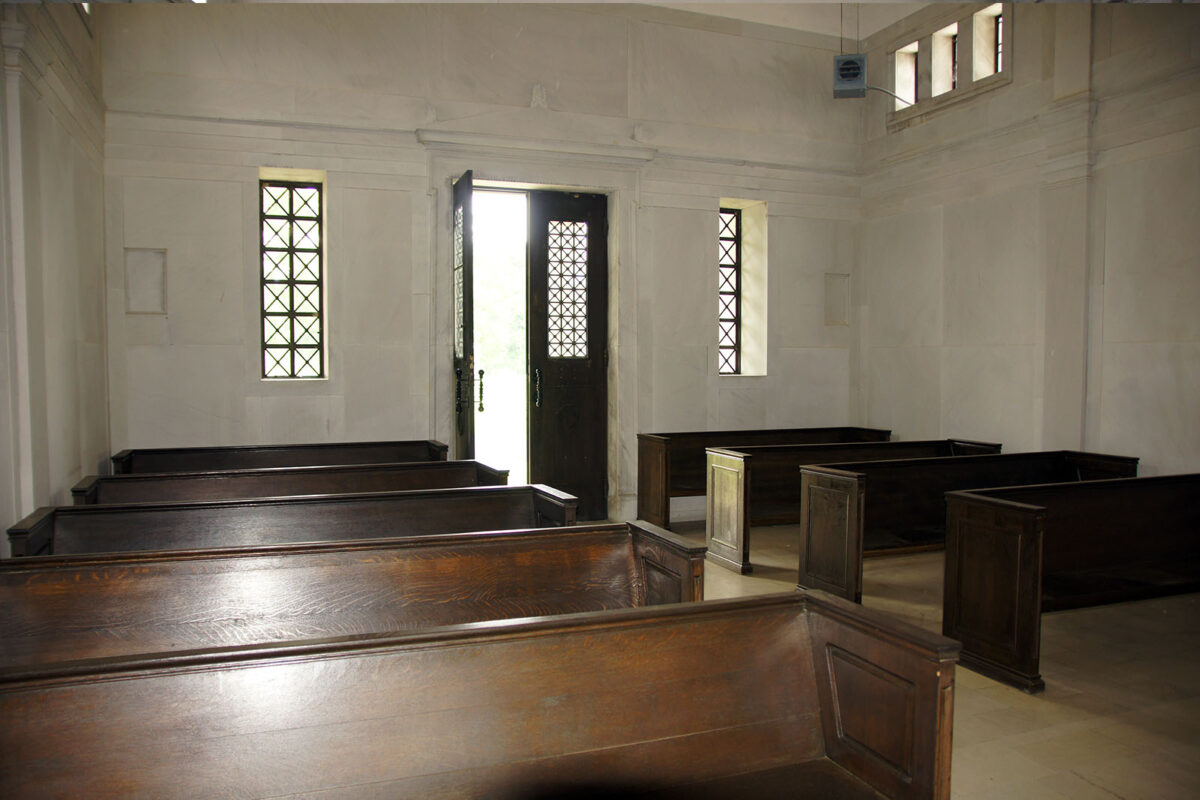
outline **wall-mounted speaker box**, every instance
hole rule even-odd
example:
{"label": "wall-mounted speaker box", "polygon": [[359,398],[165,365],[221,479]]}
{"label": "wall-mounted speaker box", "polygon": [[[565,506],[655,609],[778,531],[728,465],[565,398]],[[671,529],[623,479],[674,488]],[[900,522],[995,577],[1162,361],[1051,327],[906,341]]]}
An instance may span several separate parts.
{"label": "wall-mounted speaker box", "polygon": [[835,56],[834,69],[834,98],[865,97],[866,88],[866,54],[848,54]]}

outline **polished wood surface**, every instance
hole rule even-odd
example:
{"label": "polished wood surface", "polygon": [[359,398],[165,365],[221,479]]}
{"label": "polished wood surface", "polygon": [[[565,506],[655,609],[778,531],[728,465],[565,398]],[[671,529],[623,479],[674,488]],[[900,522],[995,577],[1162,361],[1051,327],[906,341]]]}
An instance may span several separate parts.
{"label": "polished wood surface", "polygon": [[470,533],[383,540],[201,551],[181,551],[93,556],[55,556],[0,560],[0,668],[32,667],[45,663],[360,634],[411,631],[480,620],[573,613],[703,599],[703,548],[658,527],[636,522],[505,533]]}
{"label": "polished wood surface", "polygon": [[956,456],[997,453],[1002,449],[1000,444],[964,440],[942,439],[895,442],[890,441],[824,444],[784,444],[707,449],[706,534],[709,560],[726,568],[748,573],[752,571],[750,556],[750,526],[800,522],[801,517],[800,466],[855,461]]}
{"label": "polished wood surface", "polygon": [[71,488],[75,505],[90,504],[164,502],[407,490],[497,485],[507,485],[509,471],[495,469],[476,461],[419,461],[384,464],[361,464],[165,473],[139,473],[104,476],[88,476]]}
{"label": "polished wood surface", "polygon": [[638,491],[637,516],[660,526],[670,528],[670,498],[680,496],[700,496],[706,492],[706,449],[710,447],[728,447],[758,445],[880,441],[887,441],[891,435],[888,430],[853,427],[809,428],[707,431],[638,434]]}
{"label": "polished wood surface", "polygon": [[947,798],[956,643],[829,597],[797,592],[755,598],[472,624],[414,634],[362,636],[54,664],[0,673],[0,780],[13,797],[265,797],[512,798],[598,796],[657,790],[662,797],[791,798],[806,784],[828,798]]}
{"label": "polished wood surface", "polygon": [[1071,451],[1042,452],[844,463],[833,466],[805,466],[801,468],[802,517],[798,584],[857,601],[861,599],[862,553],[941,548],[945,538],[945,491],[990,487],[1093,480],[1136,476],[1138,458]]}
{"label": "polished wood surface", "polygon": [[964,642],[963,661],[987,675],[1031,692],[1044,688],[1040,667],[1041,612],[1200,590],[1200,474],[1193,474],[948,493],[943,625],[946,634]]}
{"label": "polished wood surface", "polygon": [[159,448],[137,448],[123,450],[111,457],[114,473],[121,474],[148,472],[186,472],[208,470],[251,469],[276,467],[447,460],[447,445],[433,440],[408,440],[402,441],[199,447]]}
{"label": "polished wood surface", "polygon": [[576,498],[547,486],[521,485],[301,497],[120,505],[94,505],[42,508],[7,530],[13,556],[251,546],[302,542],[382,538],[469,531],[517,529],[575,524]]}

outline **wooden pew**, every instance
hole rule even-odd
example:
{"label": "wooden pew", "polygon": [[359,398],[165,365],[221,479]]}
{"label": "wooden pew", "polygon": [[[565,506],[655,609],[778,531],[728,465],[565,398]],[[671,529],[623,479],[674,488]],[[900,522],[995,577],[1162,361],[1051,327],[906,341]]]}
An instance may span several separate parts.
{"label": "wooden pew", "polygon": [[188,472],[212,470],[249,469],[292,466],[304,466],[446,460],[448,448],[446,444],[432,440],[409,440],[404,441],[324,443],[303,444],[125,449],[111,457],[114,474],[126,474],[148,472]]}
{"label": "wooden pew", "polygon": [[885,552],[942,547],[945,539],[945,492],[984,487],[1094,480],[1135,476],[1139,459],[1073,451],[1041,452],[845,463],[829,466],[808,465],[801,468],[802,517],[799,562],[799,585],[821,589],[857,602],[861,600],[862,558],[865,551]]}
{"label": "wooden pew", "polygon": [[145,504],[50,507],[39,509],[7,531],[13,556],[158,550],[178,550],[409,536],[425,534],[575,525],[577,498],[541,484],[297,497]]}
{"label": "wooden pew", "polygon": [[0,667],[32,666],[45,663],[368,633],[400,632],[489,619],[538,616],[703,600],[703,549],[666,530],[639,522],[497,533],[462,533],[395,539],[213,550],[37,557],[0,561]]}
{"label": "wooden pew", "polygon": [[954,675],[957,643],[819,593],[794,593],[741,599],[468,624],[415,633],[358,636],[52,664],[0,671],[0,780],[12,796],[32,800],[53,797],[278,797],[477,798],[520,800],[563,798],[813,798],[933,800],[949,799]]}
{"label": "wooden pew", "polygon": [[710,447],[728,447],[742,445],[794,444],[844,442],[887,441],[891,432],[886,430],[852,427],[809,428],[658,433],[638,433],[638,489],[637,516],[660,526],[670,528],[670,498],[675,497],[704,495],[706,486],[706,449]]}
{"label": "wooden pew", "polygon": [[979,672],[1031,692],[1045,687],[1039,671],[1041,612],[1200,590],[1200,474],[1193,474],[948,493],[943,625],[945,633],[963,642],[962,661]]}
{"label": "wooden pew", "polygon": [[706,516],[706,537],[709,561],[747,574],[752,571],[749,548],[751,526],[800,522],[801,516],[799,469],[801,465],[873,460],[954,456],[999,453],[1001,444],[949,439],[896,442],[890,441],[832,444],[786,444],[707,449]]}
{"label": "wooden pew", "polygon": [[166,473],[139,473],[104,476],[88,476],[73,487],[72,494],[75,505],[122,503],[165,502],[388,491],[476,486],[507,485],[509,471],[495,469],[472,460],[340,465]]}

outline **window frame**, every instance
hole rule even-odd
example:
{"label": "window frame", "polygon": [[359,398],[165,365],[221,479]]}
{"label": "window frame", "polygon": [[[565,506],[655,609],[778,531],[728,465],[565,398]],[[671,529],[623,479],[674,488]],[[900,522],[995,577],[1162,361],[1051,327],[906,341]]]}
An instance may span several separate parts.
{"label": "window frame", "polygon": [[[273,381],[302,380],[323,380],[328,378],[325,293],[326,283],[325,245],[326,195],[324,181],[269,178],[259,177],[259,275],[260,341],[259,354],[261,379]],[[314,216],[296,215],[293,199],[297,189],[316,189],[317,205]],[[266,232],[268,220],[287,220],[288,242],[286,247],[268,247]],[[268,187],[288,189],[289,210],[283,215],[270,213],[266,200]],[[298,221],[315,221],[318,241],[314,247],[296,247],[295,228]],[[271,279],[268,264],[268,253],[286,253],[288,264],[286,280]],[[268,300],[269,286],[287,285],[287,309],[284,313],[270,311]],[[314,254],[309,266],[316,265],[314,280],[297,280],[294,265],[296,256],[301,253]],[[269,319],[287,318],[286,344],[271,343],[268,331]],[[317,319],[316,343],[301,343],[297,330],[298,319]],[[314,287],[304,299],[316,306],[316,312],[299,312],[296,296],[297,285]],[[269,359],[275,359],[275,364],[283,366],[271,351],[287,350],[286,374],[271,374]],[[314,357],[317,361],[314,374],[303,374],[305,365],[312,365]],[[306,358],[297,351],[316,350],[313,358]],[[305,333],[312,336],[310,325],[304,325]],[[274,331],[283,333],[277,325]],[[299,367],[297,359],[304,359]]]}
{"label": "window frame", "polygon": [[[722,206],[718,214],[718,256],[717,260],[718,274],[717,288],[718,308],[717,331],[717,375],[742,375],[742,258],[743,234],[742,209]],[[735,225],[732,236],[723,236],[727,227],[724,215],[732,215]],[[733,297],[732,317],[726,318],[721,311],[729,307],[724,301],[724,297]],[[725,242],[732,242],[732,264],[723,264],[725,255],[730,252],[725,246]],[[723,290],[726,274],[733,274],[732,291]],[[731,331],[733,344],[722,344]],[[731,322],[732,328],[726,327]]]}

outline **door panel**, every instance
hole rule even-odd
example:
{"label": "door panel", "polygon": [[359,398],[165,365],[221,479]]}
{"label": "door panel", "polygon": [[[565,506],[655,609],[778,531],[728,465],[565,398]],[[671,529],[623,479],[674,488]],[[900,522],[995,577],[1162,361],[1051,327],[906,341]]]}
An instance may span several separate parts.
{"label": "door panel", "polygon": [[453,374],[455,382],[454,393],[454,452],[457,459],[474,458],[474,408],[472,400],[474,395],[473,298],[473,282],[472,199],[473,187],[472,172],[468,171],[454,184],[452,210],[452,260],[454,303],[454,335]]}
{"label": "door panel", "polygon": [[530,424],[530,481],[545,483],[580,497],[579,519],[607,518],[607,198],[602,195],[582,195],[553,192],[530,192],[529,370],[531,383]]}

